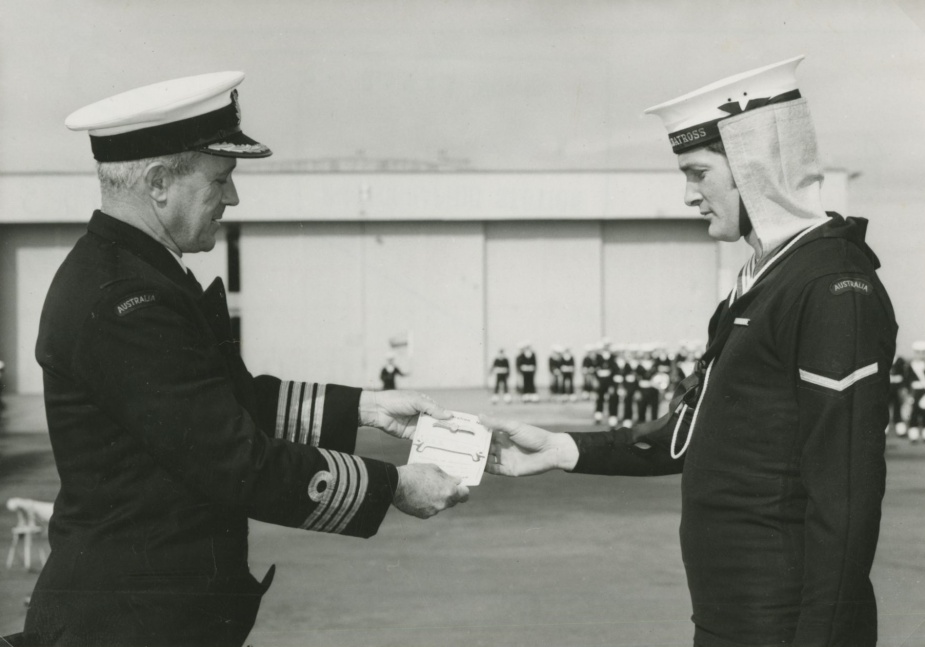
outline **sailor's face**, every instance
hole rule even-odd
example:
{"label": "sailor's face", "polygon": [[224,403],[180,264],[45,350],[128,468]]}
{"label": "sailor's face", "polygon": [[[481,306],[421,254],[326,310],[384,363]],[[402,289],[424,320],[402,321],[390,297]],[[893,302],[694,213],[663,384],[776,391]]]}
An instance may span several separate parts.
{"label": "sailor's face", "polygon": [[740,198],[726,155],[703,148],[698,148],[678,155],[679,168],[685,174],[686,182],[684,200],[686,205],[697,207],[702,215],[709,223],[708,234],[715,240],[730,242],[738,240],[741,236],[739,224]]}

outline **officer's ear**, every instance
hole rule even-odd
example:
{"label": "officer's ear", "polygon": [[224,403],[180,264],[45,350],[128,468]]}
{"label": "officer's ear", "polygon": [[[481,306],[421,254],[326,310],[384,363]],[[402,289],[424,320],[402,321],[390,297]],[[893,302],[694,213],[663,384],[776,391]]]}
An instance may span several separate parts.
{"label": "officer's ear", "polygon": [[165,165],[160,161],[153,161],[144,170],[143,177],[145,193],[155,202],[162,206],[166,204],[169,188],[173,175]]}

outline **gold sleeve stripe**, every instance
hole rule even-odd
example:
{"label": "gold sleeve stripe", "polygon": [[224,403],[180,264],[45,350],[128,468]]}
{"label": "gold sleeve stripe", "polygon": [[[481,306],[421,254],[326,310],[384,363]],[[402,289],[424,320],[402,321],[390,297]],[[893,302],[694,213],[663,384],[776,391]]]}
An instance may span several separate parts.
{"label": "gold sleeve stripe", "polygon": [[855,371],[841,380],[836,380],[829,378],[801,369],[799,371],[801,379],[809,383],[830,389],[839,392],[843,391],[865,377],[875,375],[878,371],[878,365],[875,361],[874,363]]}
{"label": "gold sleeve stripe", "polygon": [[332,517],[330,526],[324,530],[340,534],[352,518],[353,514],[348,514],[354,508],[354,504],[358,496],[359,480],[355,457],[348,455],[342,454],[338,456],[345,462],[345,471],[347,474],[348,485],[342,504],[336,514]]}
{"label": "gold sleeve stripe", "polygon": [[356,483],[355,479],[351,478],[351,474],[346,456],[338,452],[328,452],[337,464],[337,479],[332,504],[317,525],[317,529],[323,532],[334,532],[336,521],[342,513],[343,507],[353,497],[349,496]]}
{"label": "gold sleeve stripe", "polygon": [[322,425],[325,401],[326,388],[326,384],[317,384],[316,392],[313,396],[313,401],[311,419],[311,446],[318,447],[322,429]]}
{"label": "gold sleeve stripe", "polygon": [[359,458],[355,456],[349,456],[350,459],[356,463],[356,467],[359,479],[354,495],[352,505],[336,530],[337,533],[343,533],[349,523],[357,514],[365,498],[365,495],[369,486],[369,478],[365,463]]}
{"label": "gold sleeve stripe", "polygon": [[289,395],[292,388],[292,381],[281,381],[278,402],[276,424],[274,434],[276,438],[280,439],[285,437],[286,421],[286,413],[288,406]]}
{"label": "gold sleeve stripe", "polygon": [[328,487],[334,490],[326,494],[302,525],[303,529],[337,533],[342,533],[357,513],[363,501],[368,484],[368,475],[365,464],[357,457],[347,454],[319,449],[328,466],[328,470],[333,477]]}
{"label": "gold sleeve stripe", "polygon": [[298,443],[304,445],[317,446],[317,441],[313,443],[312,432],[312,411],[315,404],[314,395],[317,389],[318,384],[312,384],[309,393],[309,402],[305,403],[305,396],[303,390],[302,404],[300,409],[299,426]]}
{"label": "gold sleeve stripe", "polygon": [[323,499],[315,508],[306,519],[301,526],[302,529],[315,530],[319,529],[319,521],[326,515],[332,504],[334,497],[332,489],[337,487],[340,480],[337,465],[333,460],[330,452],[323,450],[318,450],[326,461],[329,471],[333,477],[331,481],[328,485],[328,490]]}
{"label": "gold sleeve stripe", "polygon": [[306,382],[281,381],[278,399],[276,425],[274,432],[275,437],[293,442],[316,447],[319,445],[323,416],[326,385],[322,384]]}
{"label": "gold sleeve stripe", "polygon": [[302,403],[302,398],[304,390],[304,383],[294,382],[289,397],[289,411],[286,423],[285,438],[291,442],[296,442],[299,423],[299,410]]}

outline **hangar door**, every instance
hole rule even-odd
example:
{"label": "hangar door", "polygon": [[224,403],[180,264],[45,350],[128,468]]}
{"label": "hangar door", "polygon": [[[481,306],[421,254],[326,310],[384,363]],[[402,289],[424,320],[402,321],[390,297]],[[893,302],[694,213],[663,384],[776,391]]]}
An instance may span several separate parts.
{"label": "hangar door", "polygon": [[708,321],[717,304],[717,244],[707,234],[706,224],[698,220],[674,220],[670,221],[634,220],[605,222],[603,233],[603,297],[606,334],[616,343],[662,343],[671,348],[684,341],[706,341]]}
{"label": "hangar door", "polygon": [[497,350],[503,346],[513,364],[520,341],[532,342],[538,358],[537,384],[545,385],[549,382],[548,361],[550,347],[554,344],[569,347],[579,363],[583,345],[599,340],[601,333],[601,223],[597,221],[533,221],[529,222],[486,222],[486,373]]}
{"label": "hangar door", "polygon": [[35,348],[41,312],[48,289],[55,274],[75,242],[87,230],[85,225],[19,225],[2,227],[0,238],[0,301],[4,306],[0,311],[0,359],[6,363],[4,381],[10,392],[37,394],[43,391],[42,371],[35,358]]}
{"label": "hangar door", "polygon": [[400,367],[412,374],[397,381],[400,388],[468,386],[479,382],[482,372],[482,231],[480,223],[349,223],[311,222],[303,223],[245,223],[241,237],[241,310],[242,352],[252,372],[265,372],[288,379],[309,380],[378,388],[379,373],[387,353],[395,352]]}

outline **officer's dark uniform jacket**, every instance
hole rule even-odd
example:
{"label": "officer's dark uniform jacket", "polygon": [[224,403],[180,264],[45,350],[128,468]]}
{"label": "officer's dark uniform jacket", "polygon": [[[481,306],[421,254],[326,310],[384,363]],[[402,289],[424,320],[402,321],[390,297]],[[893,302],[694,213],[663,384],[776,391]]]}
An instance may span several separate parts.
{"label": "officer's dark uniform jacket", "polygon": [[231,335],[223,285],[218,278],[205,292],[164,247],[139,230],[97,211],[54,279],[42,315],[36,354],[44,372],[46,413],[61,486],[50,527],[51,555],[38,580],[27,617],[26,634],[41,644],[236,644],[247,636],[269,578],[260,584],[250,575],[247,559],[248,518],[291,527],[363,537],[375,534],[391,502],[398,475],[393,465],[354,456],[360,389],[250,375]]}
{"label": "officer's dark uniform jacket", "polygon": [[[876,603],[869,575],[878,538],[881,502],[885,485],[884,445],[890,369],[895,350],[896,325],[890,301],[875,272],[880,263],[864,241],[867,221],[831,214],[801,218],[798,197],[788,201],[741,170],[743,142],[729,137],[720,124],[736,183],[770,259],[749,290],[721,302],[711,320],[700,388],[667,427],[642,437],[629,430],[572,434],[581,452],[575,472],[603,474],[648,475],[682,473],[681,547],[693,604],[696,644],[706,647],[741,645],[874,646],[877,635]],[[764,210],[755,193],[787,206],[793,222]],[[809,185],[791,181],[789,187]]]}

